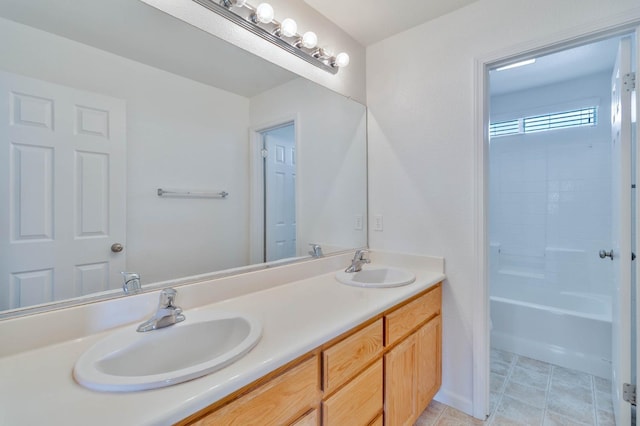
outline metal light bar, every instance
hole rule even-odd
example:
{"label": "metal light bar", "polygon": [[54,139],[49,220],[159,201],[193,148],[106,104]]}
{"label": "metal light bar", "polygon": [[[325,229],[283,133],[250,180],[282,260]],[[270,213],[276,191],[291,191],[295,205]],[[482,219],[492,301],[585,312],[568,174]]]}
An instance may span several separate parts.
{"label": "metal light bar", "polygon": [[[222,0],[193,0],[193,1],[244,28],[265,40],[310,63],[334,75],[338,72],[339,66],[335,64],[336,58],[326,54],[322,48],[307,49],[299,45],[299,40],[293,44],[265,29],[252,21],[250,17],[244,17],[221,4],[232,4],[228,1]],[[248,4],[244,3],[242,7],[252,12],[256,10]],[[279,23],[275,20],[270,23],[276,26],[276,31]]]}

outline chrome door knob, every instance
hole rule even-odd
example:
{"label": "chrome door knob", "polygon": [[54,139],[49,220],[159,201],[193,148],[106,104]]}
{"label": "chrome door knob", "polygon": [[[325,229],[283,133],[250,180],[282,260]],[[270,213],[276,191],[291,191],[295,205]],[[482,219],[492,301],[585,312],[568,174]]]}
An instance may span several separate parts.
{"label": "chrome door knob", "polygon": [[608,251],[608,252],[604,250],[600,250],[599,253],[599,257],[602,259],[606,259],[604,258],[609,257],[613,260],[613,250]]}
{"label": "chrome door knob", "polygon": [[118,243],[114,243],[111,247],[111,251],[115,253],[119,253],[123,251],[124,246],[122,244]]}

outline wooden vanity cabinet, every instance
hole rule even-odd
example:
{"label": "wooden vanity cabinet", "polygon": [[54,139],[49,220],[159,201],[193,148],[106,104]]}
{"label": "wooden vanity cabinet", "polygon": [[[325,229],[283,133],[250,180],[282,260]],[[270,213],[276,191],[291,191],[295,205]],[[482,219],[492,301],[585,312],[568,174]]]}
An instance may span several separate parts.
{"label": "wooden vanity cabinet", "polygon": [[271,374],[237,393],[182,421],[180,425],[200,426],[211,425],[227,425],[352,426],[391,426],[412,425],[434,396],[441,384],[441,283],[397,306],[392,308],[318,348],[280,371]]}
{"label": "wooden vanity cabinet", "polygon": [[385,405],[384,424],[390,426],[412,425],[427,406],[441,385],[441,318],[440,314],[441,298],[441,288],[438,287],[400,308],[385,317],[387,336],[386,346],[391,347],[384,356],[385,366]]}

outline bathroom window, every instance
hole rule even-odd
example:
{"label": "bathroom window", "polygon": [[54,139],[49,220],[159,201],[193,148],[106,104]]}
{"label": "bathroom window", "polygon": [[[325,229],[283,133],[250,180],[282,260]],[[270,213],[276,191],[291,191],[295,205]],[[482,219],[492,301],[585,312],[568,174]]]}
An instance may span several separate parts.
{"label": "bathroom window", "polygon": [[520,133],[520,124],[521,120],[510,120],[490,124],[490,136],[492,137],[501,136]]}
{"label": "bathroom window", "polygon": [[591,107],[568,111],[525,117],[515,120],[503,121],[494,123],[490,123],[490,137],[504,136],[513,134],[528,133],[574,127],[589,126],[593,126],[597,124],[597,107]]}

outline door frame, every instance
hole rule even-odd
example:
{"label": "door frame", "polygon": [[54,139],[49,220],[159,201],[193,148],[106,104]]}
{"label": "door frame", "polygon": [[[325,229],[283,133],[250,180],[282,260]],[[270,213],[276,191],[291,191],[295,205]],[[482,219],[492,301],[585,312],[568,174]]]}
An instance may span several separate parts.
{"label": "door frame", "polygon": [[[620,15],[543,38],[512,46],[481,56],[474,58],[474,67],[475,107],[473,148],[474,166],[473,174],[474,178],[473,200],[474,208],[474,254],[473,275],[477,284],[473,286],[473,299],[477,301],[473,311],[473,391],[473,416],[482,420],[488,416],[490,407],[490,356],[489,263],[489,238],[488,234],[489,206],[489,139],[489,70],[506,64],[560,51],[583,44],[619,35],[635,33],[636,51],[640,50],[640,16],[626,16]],[[636,54],[636,70],[640,70],[640,55]],[[636,105],[640,105],[640,90],[636,89]],[[636,145],[640,139],[639,132],[636,132]],[[637,318],[636,328],[640,325]]]}
{"label": "door frame", "polygon": [[[294,129],[296,160],[296,176],[299,176],[299,172],[300,144],[300,119],[298,114],[293,114],[250,127],[249,132],[250,177],[249,206],[250,210],[249,219],[249,260],[251,264],[264,263],[264,220],[265,210],[264,187],[264,163],[262,155],[262,134],[266,131],[293,124]],[[296,200],[299,200],[299,185],[296,184],[295,193]],[[299,209],[296,202],[296,217],[299,217]]]}

